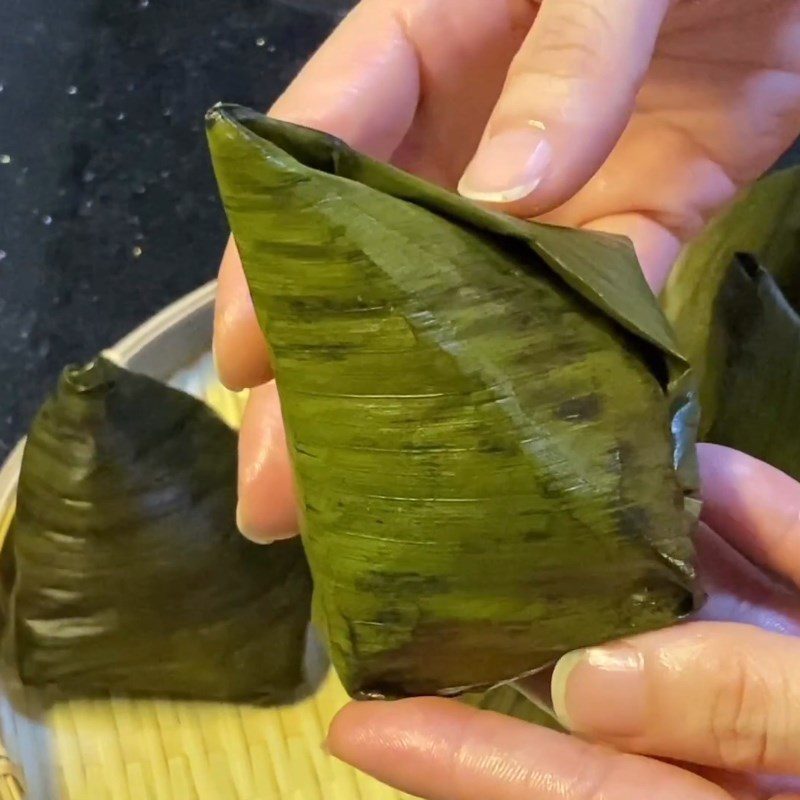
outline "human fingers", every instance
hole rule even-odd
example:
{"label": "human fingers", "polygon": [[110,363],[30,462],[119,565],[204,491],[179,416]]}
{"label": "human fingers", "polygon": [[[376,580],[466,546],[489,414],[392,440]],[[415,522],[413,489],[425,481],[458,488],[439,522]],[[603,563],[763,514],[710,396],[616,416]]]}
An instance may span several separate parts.
{"label": "human fingers", "polygon": [[215,304],[213,348],[215,365],[219,378],[227,388],[236,391],[266,383],[272,376],[267,347],[263,333],[258,322],[234,239],[230,237],[223,255],[219,272]]}
{"label": "human fingers", "polygon": [[735,549],[756,563],[791,580],[796,586],[800,586],[800,484],[779,470],[746,454],[719,445],[703,444],[698,451],[704,495],[703,520],[719,535],[726,539]]}
{"label": "human fingers", "polygon": [[703,523],[699,524],[694,536],[697,570],[707,597],[706,602],[693,616],[693,620],[746,623],[768,631],[794,637],[800,636],[800,595],[796,590],[761,570],[734,548],[722,537]]}
{"label": "human fingers", "polygon": [[677,133],[667,124],[640,113],[633,118],[611,154],[591,180],[563,205],[542,217],[542,221],[566,226],[601,230],[626,236],[633,241],[645,276],[655,292],[661,289],[684,242],[702,229],[705,221],[733,196],[736,187],[724,170],[690,139]]}
{"label": "human fingers", "polygon": [[246,537],[258,542],[265,543],[294,536],[298,529],[293,476],[287,446],[277,389],[274,381],[251,390],[239,436],[239,463],[237,525]]}
{"label": "human fingers", "polygon": [[[393,2],[365,2],[355,8],[308,63],[269,112],[277,118],[325,131],[344,140],[354,147],[377,158],[388,158],[403,139],[414,118],[419,95],[419,70],[414,47],[406,35]],[[258,385],[270,376],[267,353],[250,298],[238,253],[232,240],[226,249],[220,270],[215,320],[214,347],[218,371],[224,384],[235,390]]]}
{"label": "human fingers", "polygon": [[[637,751],[727,768],[796,773],[800,757],[800,679],[792,681],[800,651],[798,640],[743,625],[702,622],[567,655],[557,664],[552,683],[553,701],[561,717],[573,729]],[[794,564],[800,552],[795,536],[800,508],[800,486],[788,476],[745,454],[714,445],[699,445],[705,520],[712,529],[701,526],[697,541],[701,569],[709,579],[709,610],[790,634],[797,631],[797,601],[784,589],[767,580],[740,554],[795,580],[798,574]]]}
{"label": "human fingers", "polygon": [[417,55],[404,27],[397,0],[366,0],[355,7],[317,52],[306,64],[287,90],[272,107],[270,116],[325,131],[344,140],[351,146],[376,158],[388,159],[405,136],[414,118],[420,93],[419,70]]}
{"label": "human fingers", "polygon": [[686,769],[690,769],[716,785],[722,787],[737,800],[800,800],[800,779],[795,777],[756,775],[751,773],[733,772],[710,768],[699,767],[695,765],[687,765]]}
{"label": "human fingers", "polygon": [[800,643],[796,639],[767,632],[751,626],[732,623],[697,622],[571,653],[558,662],[552,678],[552,700],[558,717],[568,730],[604,741],[626,750],[717,767],[727,770],[796,774],[800,760],[800,675],[795,667],[800,661]]}
{"label": "human fingers", "polygon": [[501,204],[514,213],[528,216],[559,206],[584,185],[606,159],[630,119],[636,96],[648,69],[663,20],[670,5],[670,0],[617,0],[613,4],[599,0],[544,0],[528,37],[511,66],[506,85],[490,119],[483,139],[458,188],[463,195],[478,201]]}
{"label": "human fingers", "polygon": [[332,723],[327,746],[335,756],[401,790],[428,800],[608,800],[671,800],[732,800],[728,793],[692,773],[661,762],[617,752],[491,712],[476,710],[453,701],[427,698],[385,703],[354,703],[342,710]]}

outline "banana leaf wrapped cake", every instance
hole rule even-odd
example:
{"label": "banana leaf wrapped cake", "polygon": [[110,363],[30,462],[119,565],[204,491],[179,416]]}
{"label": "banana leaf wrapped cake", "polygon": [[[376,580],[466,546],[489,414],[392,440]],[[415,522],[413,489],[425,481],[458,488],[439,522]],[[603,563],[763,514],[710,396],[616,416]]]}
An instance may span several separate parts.
{"label": "banana leaf wrapped cake", "polygon": [[85,368],[68,368],[33,422],[24,452],[14,517],[3,551],[3,578],[7,594],[6,654],[27,685],[55,684],[78,695],[111,692],[273,704],[289,702],[310,691],[325,670],[306,657],[312,581],[300,542],[291,540],[265,549],[243,539],[236,529],[236,434],[199,400],[100,358]]}
{"label": "banana leaf wrapped cake", "polygon": [[800,437],[792,434],[800,430],[800,291],[800,166],[773,172],[746,189],[685,248],[672,273],[662,299],[666,313],[691,360],[699,383],[702,412],[700,440],[732,447],[762,460],[800,480]]}
{"label": "banana leaf wrapped cake", "polygon": [[344,686],[356,698],[455,693],[482,689],[537,670],[568,650],[667,625],[688,612],[697,601],[690,535],[696,509],[694,446],[696,410],[689,370],[625,239],[522,222],[487,211],[392,168],[361,156],[333,138],[230,105],[211,110],[207,127],[217,180],[274,366],[297,483],[302,536],[314,580],[314,612]]}

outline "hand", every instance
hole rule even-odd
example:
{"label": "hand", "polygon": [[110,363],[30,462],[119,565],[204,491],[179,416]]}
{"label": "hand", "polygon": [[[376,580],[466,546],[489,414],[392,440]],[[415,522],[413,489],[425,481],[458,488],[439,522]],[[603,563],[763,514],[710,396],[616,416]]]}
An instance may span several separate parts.
{"label": "hand", "polygon": [[[705,521],[726,536],[725,540],[703,525],[698,536],[699,569],[711,599],[696,622],[564,656],[552,676],[552,698],[563,725],[595,744],[447,700],[417,699],[388,703],[356,703],[345,708],[333,722],[328,742],[331,753],[399,788],[429,800],[741,800],[800,800],[800,657],[800,537],[800,484],[765,464],[725,448],[703,444],[700,452],[705,491]],[[781,582],[764,576],[747,559],[781,577]],[[781,778],[758,777],[762,773],[785,775]]]}
{"label": "hand", "polygon": [[[324,45],[272,110],[272,115],[334,133],[357,148],[453,189],[520,215],[540,215],[552,222],[620,233],[631,237],[652,287],[659,288],[684,240],[741,185],[758,177],[792,141],[800,129],[800,2],[796,0],[533,0],[364,0]],[[274,387],[254,392],[241,436],[240,526],[247,535],[264,540],[289,535],[296,527],[288,465]],[[255,387],[271,379],[266,347],[257,324],[234,245],[229,245],[221,266],[214,347],[222,379],[232,388]]]}

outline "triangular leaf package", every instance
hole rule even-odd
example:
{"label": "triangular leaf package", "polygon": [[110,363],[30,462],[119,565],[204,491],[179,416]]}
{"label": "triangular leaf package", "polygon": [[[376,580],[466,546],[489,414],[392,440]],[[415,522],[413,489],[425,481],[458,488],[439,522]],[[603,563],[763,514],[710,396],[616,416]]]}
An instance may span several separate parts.
{"label": "triangular leaf package", "polygon": [[219,187],[274,364],[298,487],[303,538],[315,583],[315,613],[343,683],[354,697],[452,694],[485,688],[540,668],[568,650],[668,624],[691,609],[695,592],[690,534],[696,478],[693,472],[694,400],[685,362],[625,240],[517,221],[482,209],[402,172],[359,155],[335,139],[231,106],[220,106],[208,115],[208,133]]}

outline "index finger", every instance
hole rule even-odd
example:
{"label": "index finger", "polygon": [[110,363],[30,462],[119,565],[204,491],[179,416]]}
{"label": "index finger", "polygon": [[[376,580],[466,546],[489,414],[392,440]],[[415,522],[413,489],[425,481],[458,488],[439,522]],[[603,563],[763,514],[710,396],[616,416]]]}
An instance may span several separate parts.
{"label": "index finger", "polygon": [[[419,67],[414,46],[407,37],[397,12],[398,2],[374,1],[358,5],[328,39],[271,109],[270,114],[276,118],[324,131],[344,140],[351,146],[376,158],[388,159],[404,138],[414,118],[419,97]],[[220,269],[214,332],[214,352],[220,379],[231,389],[238,390],[260,384],[269,377],[266,348],[260,343],[262,336],[243,276],[241,262],[234,246],[230,242]]]}
{"label": "index finger", "polygon": [[621,753],[489,711],[479,711],[450,700],[421,698],[391,702],[354,703],[344,708],[333,721],[328,739],[329,750],[337,757],[412,795],[434,800],[596,800],[601,797],[616,800],[732,800],[726,791],[687,771],[659,761]]}

